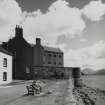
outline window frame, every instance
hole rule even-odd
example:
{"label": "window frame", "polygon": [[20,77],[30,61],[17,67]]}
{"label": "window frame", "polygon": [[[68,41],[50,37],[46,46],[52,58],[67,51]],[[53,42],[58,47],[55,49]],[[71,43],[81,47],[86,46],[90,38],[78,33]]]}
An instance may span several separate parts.
{"label": "window frame", "polygon": [[62,58],[62,55],[59,55],[59,58]]}
{"label": "window frame", "polygon": [[7,72],[3,72],[3,81],[7,81]]}
{"label": "window frame", "polygon": [[49,62],[48,60],[48,64],[51,64],[50,60]]}
{"label": "window frame", "polygon": [[55,65],[58,63],[54,62],[54,66]]}
{"label": "window frame", "polygon": [[3,58],[3,67],[7,67],[7,58]]}

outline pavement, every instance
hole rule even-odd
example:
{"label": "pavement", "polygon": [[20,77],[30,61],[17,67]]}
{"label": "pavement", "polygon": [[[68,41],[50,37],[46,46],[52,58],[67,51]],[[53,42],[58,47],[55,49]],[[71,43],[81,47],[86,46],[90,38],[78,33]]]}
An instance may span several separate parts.
{"label": "pavement", "polygon": [[0,87],[3,86],[10,86],[23,84],[32,83],[32,80],[13,80],[12,82],[5,84],[1,84]]}
{"label": "pavement", "polygon": [[67,82],[67,88],[65,94],[65,98],[64,105],[76,105],[76,101],[72,93],[73,93],[72,90],[73,90],[73,86],[72,79],[69,79]]}
{"label": "pavement", "polygon": [[[43,89],[43,94],[42,94],[38,96],[27,96],[27,91],[25,87],[27,86],[25,85],[29,85],[32,81],[33,80],[26,81],[20,80],[16,80],[4,86],[6,88],[3,88],[3,85],[0,89],[0,105],[44,105],[42,104],[47,105],[76,105],[76,102],[73,96],[72,92],[73,86],[72,88],[73,84],[72,86],[72,80],[45,80],[43,81],[44,80],[40,80],[44,82],[43,83],[42,85],[44,86]],[[43,85],[44,84],[46,85]]]}

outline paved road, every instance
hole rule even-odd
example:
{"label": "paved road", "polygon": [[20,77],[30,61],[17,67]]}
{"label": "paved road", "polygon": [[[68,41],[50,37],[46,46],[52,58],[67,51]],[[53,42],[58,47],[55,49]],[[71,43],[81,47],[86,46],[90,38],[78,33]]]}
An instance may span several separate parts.
{"label": "paved road", "polygon": [[[45,87],[43,89],[43,94],[40,96],[28,96],[26,95],[27,91],[25,86],[28,84],[23,84],[11,86],[4,87],[0,87],[0,105],[74,105],[73,100],[70,100],[68,99],[72,99],[71,88],[70,88],[71,86],[70,81],[64,80],[62,80],[57,81],[47,81]],[[68,100],[69,102],[69,103],[67,102]]]}
{"label": "paved road", "polygon": [[76,102],[72,93],[73,88],[74,88],[72,83],[72,79],[69,79],[67,82],[67,88],[65,92],[65,98],[64,105],[76,105]]}
{"label": "paved road", "polygon": [[25,89],[26,84],[22,84],[20,85],[6,86],[0,86],[0,105],[7,105],[5,104],[9,103],[14,100],[18,99],[18,98],[23,96],[26,92],[26,87]]}

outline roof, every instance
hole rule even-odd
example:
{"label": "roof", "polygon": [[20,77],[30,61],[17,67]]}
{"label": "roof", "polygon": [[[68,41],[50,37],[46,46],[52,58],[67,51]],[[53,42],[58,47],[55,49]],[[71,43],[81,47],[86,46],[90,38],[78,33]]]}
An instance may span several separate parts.
{"label": "roof", "polygon": [[0,52],[3,52],[4,53],[12,56],[12,54],[6,50],[1,46],[0,47]]}
{"label": "roof", "polygon": [[43,46],[44,50],[47,51],[52,52],[63,53],[60,48],[51,47],[45,46]]}

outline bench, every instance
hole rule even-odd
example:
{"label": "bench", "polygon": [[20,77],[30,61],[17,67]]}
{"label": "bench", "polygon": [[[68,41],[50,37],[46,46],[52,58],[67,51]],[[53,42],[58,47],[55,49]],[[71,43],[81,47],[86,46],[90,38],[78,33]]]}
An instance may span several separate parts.
{"label": "bench", "polygon": [[34,85],[28,85],[30,86],[26,86],[26,87],[28,91],[28,95],[31,95],[40,94],[42,90],[40,86],[34,87],[32,86]]}
{"label": "bench", "polygon": [[35,91],[33,87],[32,86],[31,84],[30,86],[26,86],[26,87],[28,91],[28,95],[34,95],[35,93]]}

